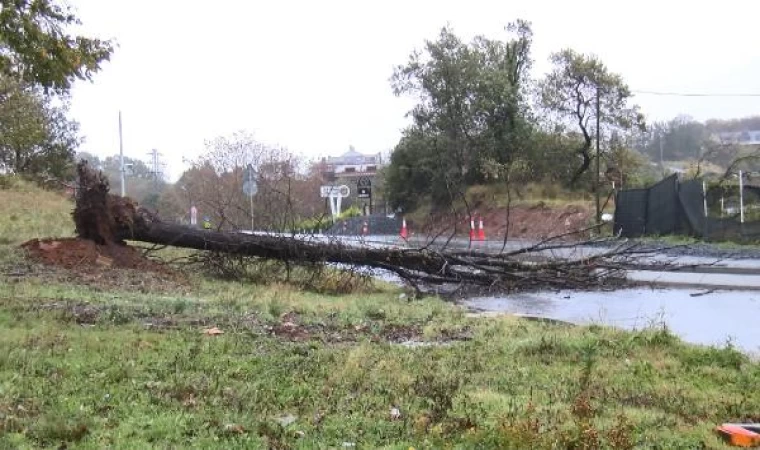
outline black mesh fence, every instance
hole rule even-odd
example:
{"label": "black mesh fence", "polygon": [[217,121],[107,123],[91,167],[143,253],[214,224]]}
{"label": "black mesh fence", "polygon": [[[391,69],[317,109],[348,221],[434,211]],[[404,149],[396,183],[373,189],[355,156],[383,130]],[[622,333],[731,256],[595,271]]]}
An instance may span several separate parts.
{"label": "black mesh fence", "polygon": [[678,197],[678,182],[677,177],[673,175],[646,189],[621,190],[617,193],[614,226],[615,233],[625,237],[634,237],[649,234],[655,234],[659,235],[679,233],[683,231],[682,213]]}
{"label": "black mesh fence", "polygon": [[672,234],[680,232],[680,217],[681,209],[678,199],[678,178],[674,175],[664,179],[648,189],[646,232],[646,233],[659,235]]}
{"label": "black mesh fence", "polygon": [[[742,224],[738,213],[728,213],[729,209],[724,206],[725,197],[705,196],[705,191],[702,181],[694,180],[679,182],[675,174],[646,189],[638,189],[619,191],[616,197],[616,208],[614,222],[614,231],[624,237],[634,237],[647,235],[687,234],[701,237],[707,240],[760,240],[760,220],[746,220]],[[749,196],[760,198],[760,190],[747,186],[745,190],[745,199]],[[716,209],[721,217],[713,217]]]}
{"label": "black mesh fence", "polygon": [[646,234],[646,227],[648,204],[648,189],[634,189],[619,191],[616,197],[616,206],[614,218],[614,232],[625,237],[634,237]]}

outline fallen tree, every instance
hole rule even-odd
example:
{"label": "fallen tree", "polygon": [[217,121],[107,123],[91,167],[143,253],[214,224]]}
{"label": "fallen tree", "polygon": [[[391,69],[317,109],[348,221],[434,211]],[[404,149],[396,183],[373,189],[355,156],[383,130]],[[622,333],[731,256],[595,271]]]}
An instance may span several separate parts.
{"label": "fallen tree", "polygon": [[636,250],[631,246],[619,246],[612,250],[589,257],[557,259],[547,257],[546,253],[553,250],[571,248],[573,244],[555,242],[550,239],[527,248],[495,254],[479,251],[452,249],[447,242],[438,243],[434,241],[417,248],[385,247],[347,244],[338,240],[319,241],[284,235],[259,235],[203,230],[162,221],[158,216],[129,199],[110,194],[108,179],[82,161],[78,166],[79,185],[73,214],[78,236],[103,245],[125,245],[127,240],[253,257],[303,264],[334,263],[387,270],[393,272],[418,289],[420,284],[440,284],[451,283],[487,286],[503,290],[523,289],[532,287],[557,288],[587,288],[602,285],[612,277],[619,278],[620,271]]}

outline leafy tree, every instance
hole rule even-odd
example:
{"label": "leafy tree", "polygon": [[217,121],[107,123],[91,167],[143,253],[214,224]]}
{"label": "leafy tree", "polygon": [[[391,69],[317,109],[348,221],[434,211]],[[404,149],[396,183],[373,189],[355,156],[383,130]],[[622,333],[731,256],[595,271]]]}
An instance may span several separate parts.
{"label": "leafy tree", "polygon": [[4,76],[0,76],[0,166],[20,174],[64,178],[71,175],[74,152],[80,141],[78,134],[78,124],[66,118],[66,104],[58,101],[36,89],[25,88],[17,82]]}
{"label": "leafy tree", "polygon": [[507,164],[524,149],[525,136],[531,131],[524,99],[527,91],[527,74],[531,64],[530,55],[532,33],[528,22],[519,21],[506,27],[514,38],[503,42],[477,37],[469,44],[464,43],[448,28],[443,28],[437,40],[425,42],[425,52],[414,52],[406,65],[397,67],[391,80],[395,95],[412,95],[418,103],[410,112],[414,122],[397,146],[391,161],[388,178],[388,193],[392,206],[411,205],[402,193],[409,189],[409,185],[397,185],[412,180],[416,194],[430,194],[435,205],[444,206],[463,193],[465,186],[486,181],[489,171],[485,168],[494,164]]}
{"label": "leafy tree", "polygon": [[[441,162],[434,159],[435,154],[429,150],[435,146],[434,139],[426,137],[424,133],[415,129],[410,129],[405,131],[401,140],[397,145],[392,153],[390,163],[385,172],[386,179],[385,194],[389,203],[394,208],[400,208],[404,211],[410,211],[416,209],[423,195],[437,193],[446,197],[446,191],[431,190],[433,179],[437,177],[445,177],[445,174],[437,170]],[[442,181],[436,180],[436,185]]]}
{"label": "leafy tree", "polygon": [[114,48],[111,42],[69,34],[68,29],[80,24],[71,7],[63,5],[55,0],[0,0],[0,72],[22,82],[61,92],[69,90],[73,81],[77,79],[89,80],[95,72],[99,71],[103,62],[109,60]]}
{"label": "leafy tree", "polygon": [[631,93],[621,76],[610,72],[598,58],[578,53],[570,49],[566,49],[550,56],[554,68],[539,85],[541,105],[550,111],[557,114],[561,119],[575,124],[583,139],[581,145],[575,150],[581,161],[571,180],[571,184],[575,184],[590,167],[593,159],[591,153],[595,123],[597,118],[596,102],[598,96],[599,108],[599,123],[606,128],[627,130],[636,125],[643,128],[643,116],[639,113],[638,106],[629,104]]}

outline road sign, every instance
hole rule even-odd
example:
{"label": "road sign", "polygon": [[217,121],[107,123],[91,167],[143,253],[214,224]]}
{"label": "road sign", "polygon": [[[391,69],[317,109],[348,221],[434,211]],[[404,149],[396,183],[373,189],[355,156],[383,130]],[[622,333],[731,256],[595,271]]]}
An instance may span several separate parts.
{"label": "road sign", "polygon": [[320,195],[322,198],[335,197],[340,197],[344,198],[350,196],[350,191],[349,187],[345,185],[337,186],[332,186],[326,185],[320,187]]}
{"label": "road sign", "polygon": [[257,193],[258,189],[256,178],[256,173],[252,165],[249,163],[244,172],[243,185],[243,192],[247,195],[252,197]]}
{"label": "road sign", "polygon": [[362,187],[371,187],[371,179],[368,177],[360,177],[357,181],[357,187],[361,188]]}
{"label": "road sign", "polygon": [[256,182],[245,181],[243,184],[243,192],[248,196],[254,196],[258,191],[258,187]]}
{"label": "road sign", "polygon": [[358,187],[357,192],[357,197],[360,198],[370,198],[371,196],[371,187]]}

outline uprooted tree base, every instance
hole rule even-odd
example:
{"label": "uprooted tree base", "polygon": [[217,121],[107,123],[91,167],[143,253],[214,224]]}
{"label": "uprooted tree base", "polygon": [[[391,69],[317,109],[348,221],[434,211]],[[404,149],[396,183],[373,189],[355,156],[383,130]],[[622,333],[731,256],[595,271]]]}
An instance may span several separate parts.
{"label": "uprooted tree base", "polygon": [[496,254],[448,248],[446,244],[433,244],[418,248],[377,247],[350,245],[337,241],[322,241],[298,239],[283,235],[252,235],[202,230],[164,222],[129,198],[118,197],[110,194],[108,180],[83,162],[77,167],[80,183],[73,214],[78,236],[103,245],[124,245],[127,239],[149,243],[263,258],[297,264],[335,263],[388,270],[395,273],[412,285],[453,283],[486,286],[501,290],[533,288],[583,288],[598,287],[620,272],[621,262],[633,253],[631,248],[620,248],[602,255],[575,260],[548,259],[544,256],[533,258],[548,250],[570,247],[567,243],[554,243],[547,241],[529,248]]}

